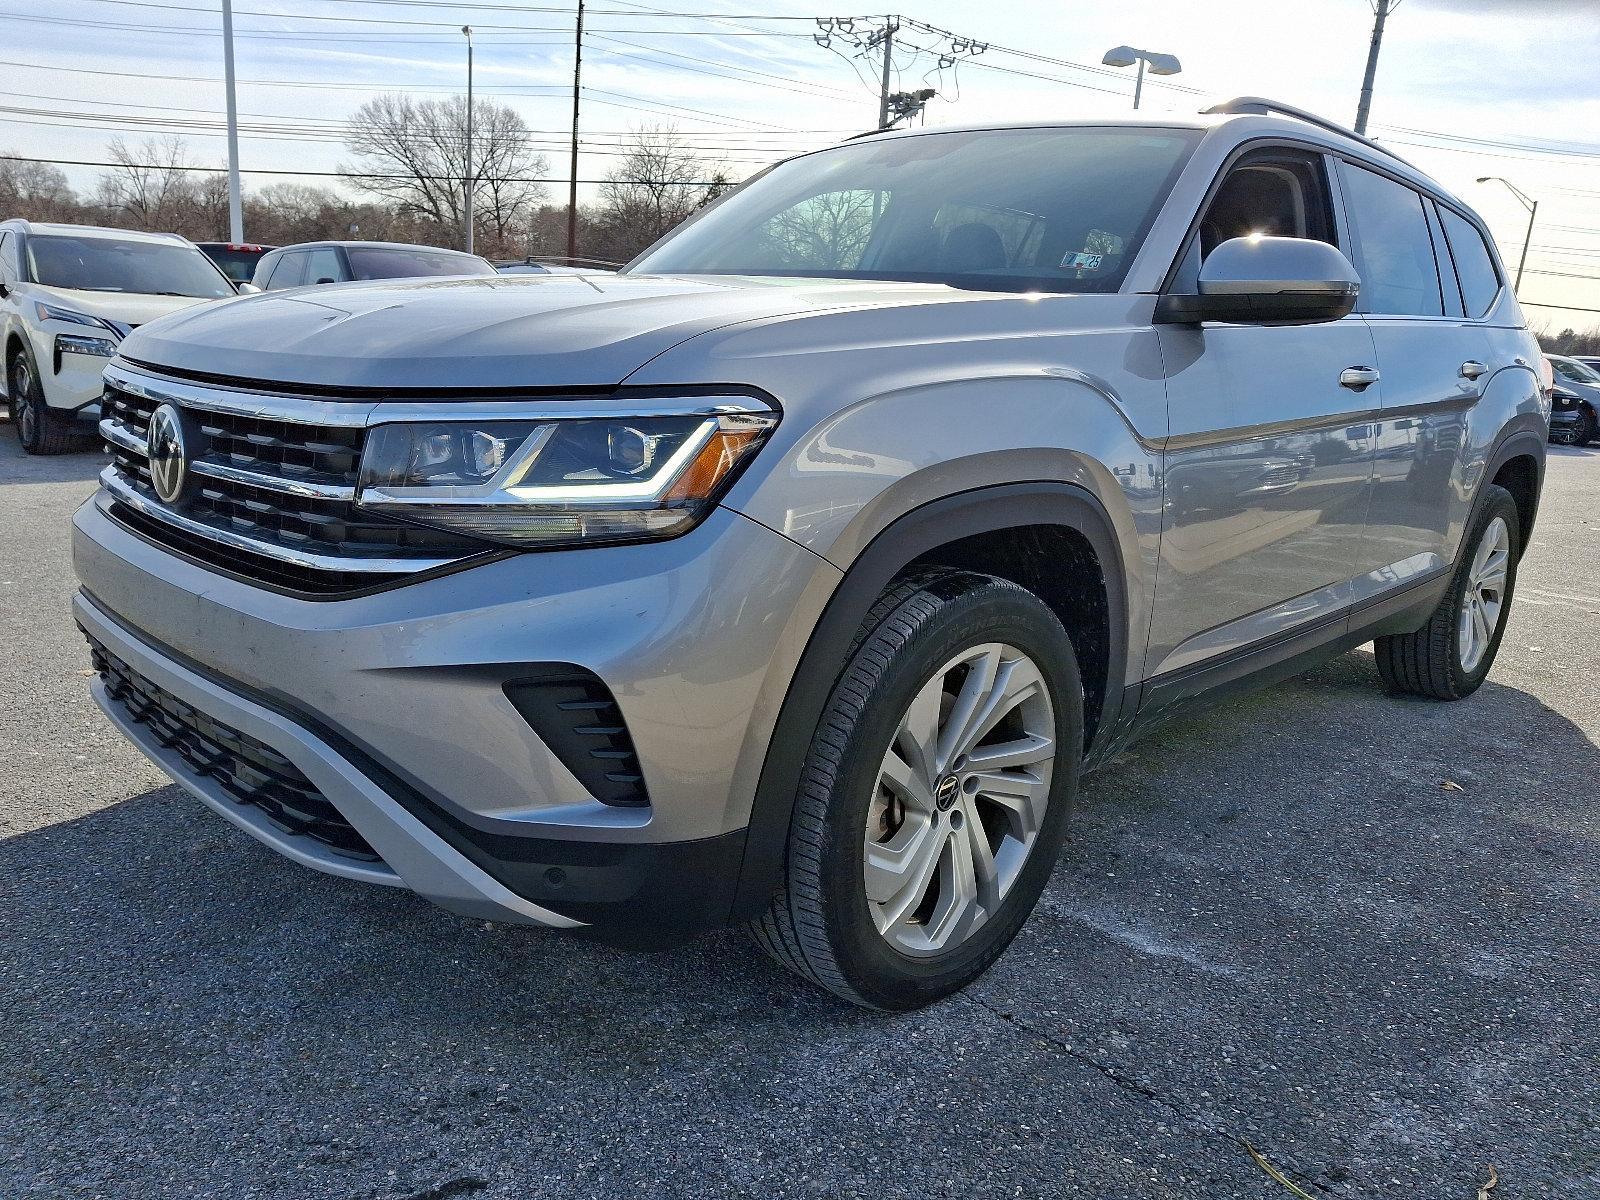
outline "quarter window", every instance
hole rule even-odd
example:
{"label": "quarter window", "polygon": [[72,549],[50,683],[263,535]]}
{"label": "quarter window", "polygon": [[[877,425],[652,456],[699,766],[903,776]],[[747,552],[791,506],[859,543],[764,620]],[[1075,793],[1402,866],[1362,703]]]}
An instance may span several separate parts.
{"label": "quarter window", "polygon": [[1460,285],[1467,316],[1480,317],[1486,314],[1500,289],[1500,280],[1491,255],[1478,228],[1451,210],[1440,205],[1439,210]]}
{"label": "quarter window", "polygon": [[267,290],[277,290],[300,286],[305,282],[305,273],[307,254],[303,252],[291,252],[283,255],[267,282]]}
{"label": "quarter window", "polygon": [[1346,163],[1342,170],[1345,194],[1359,244],[1362,310],[1368,313],[1437,316],[1444,314],[1438,270],[1421,195],[1413,189],[1371,171]]}
{"label": "quarter window", "polygon": [[309,252],[308,263],[304,282],[312,284],[342,281],[342,266],[338,252],[332,248],[324,248]]}

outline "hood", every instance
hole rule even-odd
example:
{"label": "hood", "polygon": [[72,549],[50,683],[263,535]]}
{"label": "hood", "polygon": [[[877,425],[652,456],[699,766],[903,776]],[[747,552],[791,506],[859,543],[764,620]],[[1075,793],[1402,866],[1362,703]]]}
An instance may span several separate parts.
{"label": "hood", "polygon": [[956,299],[966,294],[939,285],[763,280],[737,278],[696,279],[605,274],[394,280],[304,288],[249,297],[186,312],[140,330],[121,345],[123,357],[158,367],[271,383],[345,389],[491,389],[614,386],[656,356],[705,331],[741,322],[823,309]]}
{"label": "hood", "polygon": [[124,325],[139,326],[184,309],[217,302],[206,298],[139,294],[71,289],[30,283],[31,294],[40,300]]}

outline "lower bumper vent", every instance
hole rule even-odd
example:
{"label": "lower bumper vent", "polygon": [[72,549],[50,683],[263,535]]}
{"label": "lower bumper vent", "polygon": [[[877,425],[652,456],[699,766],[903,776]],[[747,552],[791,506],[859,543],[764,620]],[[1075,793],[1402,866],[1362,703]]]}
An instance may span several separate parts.
{"label": "lower bumper vent", "polygon": [[213,780],[236,804],[254,806],[281,832],[314,840],[341,857],[363,862],[382,862],[381,857],[312,782],[290,760],[263,743],[217,721],[148,680],[86,633],[91,648],[92,662],[108,692],[132,720],[148,729],[162,746],[177,753],[196,776]]}
{"label": "lower bumper vent", "polygon": [[597,676],[574,666],[546,676],[505,683],[504,692],[533,730],[592,796],[604,803],[624,807],[644,807],[650,803],[635,749],[613,694]]}

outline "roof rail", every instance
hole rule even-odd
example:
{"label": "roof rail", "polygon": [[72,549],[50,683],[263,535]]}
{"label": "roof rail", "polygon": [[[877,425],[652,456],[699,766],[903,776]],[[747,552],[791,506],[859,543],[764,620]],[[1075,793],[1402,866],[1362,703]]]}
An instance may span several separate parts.
{"label": "roof rail", "polygon": [[1383,154],[1420,173],[1420,169],[1390,148],[1335,122],[1300,108],[1258,96],[1239,96],[1202,110],[1203,114],[1258,115],[1281,115],[1300,120],[1351,139]]}

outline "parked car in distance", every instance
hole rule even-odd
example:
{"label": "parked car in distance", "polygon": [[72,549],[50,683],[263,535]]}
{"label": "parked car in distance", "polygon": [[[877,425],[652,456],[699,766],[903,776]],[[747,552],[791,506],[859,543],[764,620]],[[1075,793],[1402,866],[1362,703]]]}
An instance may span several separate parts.
{"label": "parked car in distance", "polygon": [[245,243],[201,242],[196,244],[223,272],[236,285],[251,283],[257,266],[261,258],[276,247]]}
{"label": "parked car in distance", "polygon": [[1562,445],[1583,446],[1595,439],[1600,430],[1600,372],[1580,359],[1561,355],[1546,355],[1554,375],[1550,440]]}
{"label": "parked car in distance", "polygon": [[295,287],[365,280],[495,275],[495,268],[482,257],[448,249],[396,243],[345,241],[331,241],[298,244],[273,250],[261,258],[252,281],[254,287],[266,292]]}
{"label": "parked car in distance", "polygon": [[586,274],[614,272],[620,264],[603,260],[546,256],[530,256],[524,259],[494,262],[495,269],[502,274]]}
{"label": "parked car in distance", "polygon": [[1456,701],[1478,689],[1494,662],[1540,497],[1549,421],[1546,370],[1481,219],[1386,148],[1296,109],[1245,97],[1193,118],[1157,116],[882,132],[777,164],[610,276],[372,282],[247,298],[140,329],[106,370],[112,465],[75,517],[76,617],[89,638],[99,704],[141,750],[220,815],[297,862],[353,879],[409,888],[457,912],[648,945],[744,923],[776,962],[848,1001],[884,1009],[913,1009],[975,980],[1022,928],[1054,869],[1084,768],[1113,763],[1132,736],[1208,695],[1279,678],[1369,641],[1392,691]]}
{"label": "parked car in distance", "polygon": [[102,390],[101,371],[125,336],[144,322],[205,301],[235,296],[233,285],[193,243],[175,235],[11,219],[0,223],[0,351],[3,355],[4,394],[13,429],[27,453],[56,454],[94,438]]}

